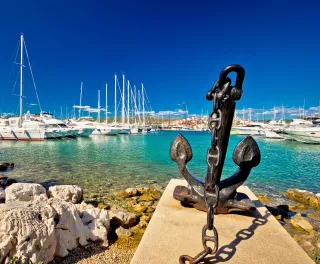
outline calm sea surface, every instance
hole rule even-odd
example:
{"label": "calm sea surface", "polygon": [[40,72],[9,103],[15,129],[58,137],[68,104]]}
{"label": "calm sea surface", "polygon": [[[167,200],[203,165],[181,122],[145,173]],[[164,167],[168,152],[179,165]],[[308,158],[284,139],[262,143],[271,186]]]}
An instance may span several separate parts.
{"label": "calm sea surface", "polygon": [[[178,133],[174,132],[159,132],[154,134],[138,135],[98,136],[87,138],[80,138],[73,140],[50,140],[42,142],[28,142],[0,141],[0,162],[15,162],[15,169],[4,174],[23,181],[53,184],[78,184],[88,192],[97,192],[102,196],[115,191],[129,187],[142,186],[153,184],[165,186],[171,178],[181,178],[176,164],[170,159],[169,150],[171,142]],[[281,140],[269,140],[257,137],[257,142],[260,148],[262,157],[260,165],[253,169],[246,183],[257,194],[267,194],[274,197],[282,197],[283,192],[288,188],[295,188],[306,189],[317,193],[320,192],[320,145],[311,145]],[[193,149],[193,160],[188,164],[190,170],[199,177],[204,177],[206,170],[206,152],[210,142],[210,134],[206,132],[183,132],[182,134],[188,139]],[[223,177],[229,177],[237,168],[232,159],[232,152],[236,145],[243,137],[237,136],[231,136],[223,173]]]}

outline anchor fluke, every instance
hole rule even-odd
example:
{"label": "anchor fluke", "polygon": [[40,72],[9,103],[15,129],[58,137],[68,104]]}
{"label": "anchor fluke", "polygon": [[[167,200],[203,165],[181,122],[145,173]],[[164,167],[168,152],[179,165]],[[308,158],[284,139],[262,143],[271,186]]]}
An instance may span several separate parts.
{"label": "anchor fluke", "polygon": [[179,163],[184,162],[182,163],[186,164],[191,160],[193,155],[191,146],[190,145],[186,138],[182,135],[180,134],[178,134],[173,141],[170,148],[170,156],[172,160],[179,164]]}
{"label": "anchor fluke", "polygon": [[240,142],[238,144],[234,150],[233,155],[232,157],[234,162],[241,168],[244,167],[248,167],[250,168],[255,167],[260,163],[261,157],[260,151],[258,146],[256,142],[251,136],[248,136],[245,138]]}

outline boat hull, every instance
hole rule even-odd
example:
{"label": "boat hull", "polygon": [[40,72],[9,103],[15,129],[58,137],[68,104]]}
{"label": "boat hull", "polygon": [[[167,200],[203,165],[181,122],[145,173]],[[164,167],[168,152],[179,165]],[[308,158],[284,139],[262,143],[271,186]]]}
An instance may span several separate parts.
{"label": "boat hull", "polygon": [[280,135],[282,134],[277,133],[274,131],[270,129],[265,129],[264,132],[265,137],[268,138],[278,139],[282,139],[284,138]]}
{"label": "boat hull", "polygon": [[41,141],[45,139],[45,131],[44,129],[32,128],[28,129],[22,128],[1,128],[0,131],[0,140],[13,140],[32,141]]}
{"label": "boat hull", "polygon": [[231,134],[238,135],[262,135],[263,133],[261,128],[242,127],[236,127],[232,128]]}
{"label": "boat hull", "polygon": [[108,128],[98,128],[94,129],[94,130],[91,135],[117,135],[119,133],[118,129]]}
{"label": "boat hull", "polygon": [[295,130],[285,130],[284,133],[287,136],[292,139],[303,143],[320,144],[320,128],[316,128],[318,129],[313,129]]}

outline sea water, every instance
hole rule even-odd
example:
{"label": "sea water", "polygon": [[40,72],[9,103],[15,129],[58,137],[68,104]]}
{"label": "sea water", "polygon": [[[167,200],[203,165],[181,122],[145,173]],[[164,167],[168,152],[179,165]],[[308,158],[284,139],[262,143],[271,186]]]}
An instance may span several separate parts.
{"label": "sea water", "polygon": [[[164,187],[171,178],[181,178],[177,165],[170,158],[169,151],[171,142],[179,132],[173,131],[160,132],[140,135],[94,136],[87,138],[79,138],[70,140],[48,140],[41,142],[0,141],[0,162],[15,162],[15,169],[4,174],[20,181],[41,183],[45,185],[60,184],[76,184],[84,188],[85,192],[98,192],[102,195],[107,195],[116,191],[130,187],[143,186],[154,184]],[[270,140],[260,137],[255,137],[261,152],[261,163],[253,169],[245,183],[258,195],[266,194],[275,197],[281,197],[287,188],[305,189],[316,193],[320,192],[320,145],[313,145],[284,140]],[[207,170],[206,159],[206,153],[210,143],[210,134],[206,132],[180,132],[186,137],[192,146],[193,158],[187,165],[193,174],[203,179]],[[229,177],[236,171],[237,167],[232,160],[232,153],[236,145],[244,137],[231,135],[222,178]]]}

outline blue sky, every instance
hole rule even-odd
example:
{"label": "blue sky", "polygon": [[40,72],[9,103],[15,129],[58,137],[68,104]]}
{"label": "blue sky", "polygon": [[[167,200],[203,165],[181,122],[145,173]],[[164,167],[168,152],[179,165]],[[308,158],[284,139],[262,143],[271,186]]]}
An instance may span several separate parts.
{"label": "blue sky", "polygon": [[[269,110],[275,106],[296,110],[305,103],[306,109],[319,106],[320,96],[319,82],[320,42],[320,4],[314,1],[224,1],[61,1],[11,1],[0,2],[0,29],[1,34],[0,49],[0,108],[2,112],[18,112],[18,83],[14,88],[19,66],[13,64],[20,33],[24,33],[41,103],[43,109],[60,112],[60,106],[71,108],[75,104],[79,103],[80,82],[84,82],[83,91],[83,104],[97,107],[97,90],[101,90],[102,103],[104,107],[105,85],[106,81],[111,89],[115,72],[120,76],[123,72],[131,83],[138,86],[143,82],[153,109],[157,112],[184,108],[182,102],[187,102],[189,113],[198,114],[211,109],[211,102],[205,101],[205,94],[212,85],[222,68],[231,63],[242,64],[246,70],[246,78],[243,86],[244,94],[238,105],[239,109],[248,108]],[[29,71],[26,66],[25,71],[25,108],[35,112],[39,111],[38,106],[30,106],[37,102]],[[113,112],[113,90],[109,94],[109,106]]]}

